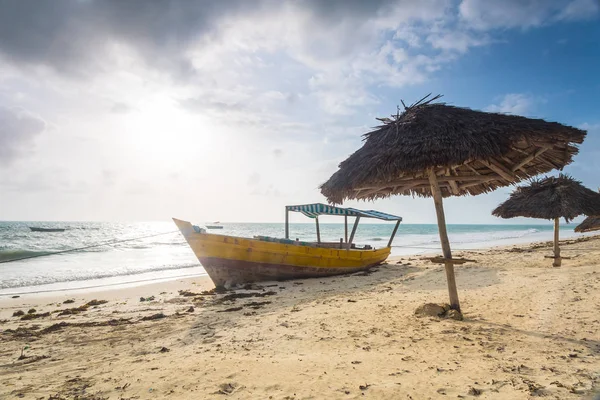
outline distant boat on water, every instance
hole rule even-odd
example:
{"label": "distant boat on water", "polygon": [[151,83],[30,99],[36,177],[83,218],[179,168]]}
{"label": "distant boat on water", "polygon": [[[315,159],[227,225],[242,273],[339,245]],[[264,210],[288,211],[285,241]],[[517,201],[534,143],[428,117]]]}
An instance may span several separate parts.
{"label": "distant boat on water", "polygon": [[[286,206],[285,238],[281,239],[267,236],[255,236],[251,238],[238,237],[219,234],[209,234],[205,229],[182,220],[173,219],[175,223],[213,282],[216,287],[227,287],[250,282],[330,276],[357,272],[366,270],[385,261],[391,252],[391,244],[401,221],[401,217],[371,210],[366,211],[349,208],[343,208],[319,204]],[[370,245],[358,246],[353,242],[360,218],[376,218],[385,221],[395,221],[396,225],[386,246],[375,250]],[[316,221],[317,242],[306,242],[289,239],[289,220],[288,215],[290,211],[299,212]],[[345,236],[338,242],[321,242],[318,215],[328,215],[343,216],[345,220]],[[349,239],[347,217],[356,217]]]}
{"label": "distant boat on water", "polygon": [[49,228],[33,227],[29,227],[31,231],[36,232],[63,232],[66,230],[63,228]]}
{"label": "distant boat on water", "polygon": [[216,221],[211,224],[207,225],[206,226],[207,229],[223,229],[223,228],[222,224],[221,226],[219,221]]}

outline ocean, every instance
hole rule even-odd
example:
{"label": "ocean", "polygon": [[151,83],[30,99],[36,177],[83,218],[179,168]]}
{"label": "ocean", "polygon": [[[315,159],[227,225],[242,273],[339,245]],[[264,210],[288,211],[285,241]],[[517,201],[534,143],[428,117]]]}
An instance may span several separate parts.
{"label": "ocean", "polygon": [[[0,222],[0,262],[19,258],[96,245],[102,243],[128,240],[120,243],[88,248],[80,251],[38,257],[26,260],[0,263],[0,295],[9,295],[116,286],[132,285],[186,277],[205,275],[204,270],[173,223],[169,221],[128,223],[84,222],[30,222]],[[553,228],[551,224],[543,225],[447,225],[452,249],[481,249],[502,245],[549,240],[553,238]],[[401,224],[393,243],[392,255],[404,255],[440,252],[437,224]],[[284,237],[284,225],[280,223],[224,223],[222,229],[208,232],[246,237],[257,235]],[[368,244],[376,248],[385,246],[395,224],[387,223],[374,224],[360,223],[354,241],[359,244]],[[316,239],[315,225],[311,223],[299,224],[290,224],[290,238],[307,241]],[[337,241],[344,236],[344,224],[321,223],[321,239],[328,241]],[[29,226],[51,228],[65,228],[65,232],[31,232]],[[573,232],[574,224],[561,227],[561,238],[579,236]]]}

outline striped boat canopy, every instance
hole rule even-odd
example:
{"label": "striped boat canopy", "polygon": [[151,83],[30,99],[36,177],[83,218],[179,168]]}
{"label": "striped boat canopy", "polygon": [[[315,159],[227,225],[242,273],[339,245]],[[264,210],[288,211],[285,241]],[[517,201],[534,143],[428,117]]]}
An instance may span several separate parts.
{"label": "striped boat canopy", "polygon": [[344,208],[327,205],[319,203],[313,203],[315,204],[297,205],[286,206],[286,211],[294,211],[299,212],[310,218],[315,218],[320,215],[327,215],[348,216],[357,217],[374,218],[386,221],[402,221],[402,217],[397,216],[373,210],[360,210],[352,208]]}

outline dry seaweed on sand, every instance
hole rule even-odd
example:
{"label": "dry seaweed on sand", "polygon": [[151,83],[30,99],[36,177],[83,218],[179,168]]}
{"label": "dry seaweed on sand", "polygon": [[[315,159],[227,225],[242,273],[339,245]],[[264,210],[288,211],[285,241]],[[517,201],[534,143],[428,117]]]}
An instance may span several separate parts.
{"label": "dry seaweed on sand", "polygon": [[147,316],[141,318],[141,321],[146,321],[162,319],[167,317],[163,312]]}
{"label": "dry seaweed on sand", "polygon": [[108,303],[108,301],[106,300],[98,300],[94,299],[85,304],[85,306],[89,307],[96,306]]}
{"label": "dry seaweed on sand", "polygon": [[249,298],[254,297],[263,297],[275,295],[277,294],[277,292],[271,291],[265,291],[267,292],[262,292],[238,293],[234,293],[228,294],[214,301],[217,303],[228,301],[234,301],[237,299]]}
{"label": "dry seaweed on sand", "polygon": [[47,313],[39,313],[41,314],[33,313],[29,313],[21,317],[21,320],[31,320],[35,319],[44,318],[50,316],[50,312],[45,312]]}
{"label": "dry seaweed on sand", "polygon": [[25,327],[19,327],[15,329],[6,329],[0,333],[0,338],[4,337],[13,338],[23,338],[36,337],[55,332],[71,327],[94,327],[115,326],[131,324],[134,323],[128,318],[122,318],[120,319],[113,319],[105,321],[85,322],[68,322],[64,321],[53,324],[45,328],[41,329],[37,326]]}
{"label": "dry seaweed on sand", "polygon": [[69,308],[62,310],[58,310],[54,311],[54,313],[58,313],[58,317],[59,316],[78,314],[87,311],[88,311],[89,308],[107,303],[109,301],[103,300],[96,300],[94,299],[89,302],[78,307]]}

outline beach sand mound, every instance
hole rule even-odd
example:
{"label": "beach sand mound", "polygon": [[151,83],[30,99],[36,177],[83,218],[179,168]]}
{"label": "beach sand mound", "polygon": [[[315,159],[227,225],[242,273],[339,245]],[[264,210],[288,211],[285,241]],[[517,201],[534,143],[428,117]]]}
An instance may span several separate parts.
{"label": "beach sand mound", "polygon": [[423,317],[427,316],[432,317],[447,318],[457,320],[463,320],[463,316],[459,311],[451,309],[449,304],[444,304],[442,305],[434,303],[428,303],[418,307],[415,311],[415,315],[419,317]]}

